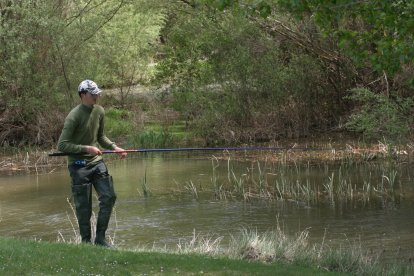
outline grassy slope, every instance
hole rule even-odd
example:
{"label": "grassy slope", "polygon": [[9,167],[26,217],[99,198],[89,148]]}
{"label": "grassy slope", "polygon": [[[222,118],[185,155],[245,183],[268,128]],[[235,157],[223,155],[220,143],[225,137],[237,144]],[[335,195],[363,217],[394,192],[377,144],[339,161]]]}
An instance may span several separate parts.
{"label": "grassy slope", "polygon": [[119,250],[112,250],[90,246],[17,240],[5,238],[0,238],[0,275],[7,275],[125,275],[168,275],[172,274],[193,275],[205,274],[210,275],[332,275],[336,274],[319,270],[284,264],[267,264],[220,258],[192,255],[181,255],[161,253],[143,253]]}

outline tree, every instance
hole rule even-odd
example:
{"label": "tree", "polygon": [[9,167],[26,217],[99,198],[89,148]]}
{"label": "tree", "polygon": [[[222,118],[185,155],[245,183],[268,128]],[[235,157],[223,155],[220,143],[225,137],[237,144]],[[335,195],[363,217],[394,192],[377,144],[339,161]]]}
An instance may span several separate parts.
{"label": "tree", "polygon": [[410,63],[414,61],[414,50],[412,46],[414,37],[414,19],[412,15],[414,12],[414,3],[410,1],[353,1],[349,0],[343,1],[312,0],[304,1],[293,1],[279,0],[278,3],[288,11],[300,17],[307,15],[313,17],[320,28],[327,34],[332,34],[338,38],[340,46],[345,49],[356,62],[364,67],[368,61],[376,71],[381,73],[385,71],[388,75],[393,75],[401,70],[402,65]]}
{"label": "tree", "polygon": [[95,68],[97,68],[97,72],[98,79],[108,86],[119,89],[120,103],[124,107],[132,87],[138,83],[148,83],[151,78],[152,73],[150,64],[153,62],[153,58],[161,27],[164,25],[164,8],[146,4],[145,1],[136,1],[135,3],[127,5],[108,23],[106,27],[99,32],[95,40],[91,43],[95,53]]}
{"label": "tree", "polygon": [[[97,80],[100,85],[110,85],[114,78],[115,70],[101,70],[110,68],[108,60],[113,60],[105,55],[115,55],[110,49],[122,42],[130,43],[131,47],[122,50],[125,54],[122,60],[114,58],[125,66],[124,71],[131,71],[123,77],[135,80],[138,72],[130,69],[137,62],[138,54],[145,56],[150,46],[142,47],[142,53],[136,48],[143,45],[156,35],[156,28],[141,41],[127,35],[133,33],[132,24],[136,24],[137,16],[129,18],[128,15],[138,15],[131,7],[136,7],[146,1],[114,0],[78,0],[72,1],[60,0],[0,1],[0,55],[2,59],[0,68],[0,144],[37,144],[54,143],[58,136],[65,113],[78,100],[76,92],[78,83],[85,78]],[[117,23],[120,28],[121,18],[126,21],[128,33],[111,31]],[[125,16],[120,18],[114,26],[110,24],[120,12],[126,12]],[[154,20],[148,19],[146,24],[159,23],[159,15],[155,13]],[[117,40],[121,42],[114,45]]]}
{"label": "tree", "polygon": [[325,66],[325,61],[284,37],[275,35],[261,25],[262,21],[256,20],[240,11],[239,7],[229,6],[224,12],[207,2],[183,1],[181,8],[170,12],[168,23],[162,32],[165,43],[163,48],[166,55],[158,64],[159,76],[162,82],[168,81],[175,96],[177,108],[194,118],[194,129],[214,143],[227,143],[265,141],[286,137],[297,137],[309,135],[313,131],[319,131],[330,128],[338,122],[344,104],[336,99],[342,99],[345,89],[337,89],[342,85],[349,88],[349,82],[335,82],[335,77],[340,70],[332,70],[332,66]]}

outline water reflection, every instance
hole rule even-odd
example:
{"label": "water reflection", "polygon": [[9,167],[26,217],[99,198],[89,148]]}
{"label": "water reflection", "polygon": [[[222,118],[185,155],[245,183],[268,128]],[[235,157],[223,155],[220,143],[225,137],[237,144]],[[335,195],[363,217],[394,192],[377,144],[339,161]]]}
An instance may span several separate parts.
{"label": "water reflection", "polygon": [[[110,235],[116,234],[115,239],[120,247],[133,247],[152,244],[174,246],[183,238],[190,238],[194,232],[201,234],[212,234],[225,237],[224,241],[244,227],[265,231],[274,229],[279,225],[288,233],[292,235],[305,229],[309,229],[311,242],[321,243],[323,239],[328,246],[356,243],[377,253],[384,252],[390,258],[412,257],[414,242],[411,235],[414,229],[413,200],[412,196],[413,192],[409,167],[402,166],[398,167],[398,182],[402,187],[403,198],[399,204],[384,205],[382,200],[374,204],[364,205],[346,202],[332,206],[328,204],[312,205],[291,201],[270,201],[255,200],[247,202],[236,200],[215,200],[211,192],[212,178],[212,160],[195,156],[159,155],[154,154],[120,161],[113,161],[108,164],[109,169],[114,178],[118,197],[114,216],[110,226]],[[55,241],[60,237],[68,241],[74,238],[74,219],[73,211],[67,201],[70,196],[70,179],[65,168],[52,174],[9,176],[0,178],[0,235]],[[348,167],[346,173],[353,176],[353,184],[369,179],[373,182],[380,181],[384,168],[378,165]],[[310,178],[325,177],[331,173],[329,167],[319,166],[309,166],[283,171]],[[200,197],[196,199],[183,188],[190,181],[200,190]],[[218,171],[221,178],[227,178],[227,162],[222,162]],[[142,185],[145,179],[151,194],[148,198],[143,196]],[[257,164],[239,164],[240,174],[248,167],[253,167]]]}

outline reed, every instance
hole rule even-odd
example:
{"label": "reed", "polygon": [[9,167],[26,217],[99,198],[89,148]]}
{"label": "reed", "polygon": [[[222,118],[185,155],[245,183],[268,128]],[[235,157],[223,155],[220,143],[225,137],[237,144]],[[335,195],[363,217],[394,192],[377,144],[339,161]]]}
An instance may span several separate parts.
{"label": "reed", "polygon": [[197,234],[195,230],[193,230],[193,234],[190,240],[181,239],[177,245],[176,252],[182,254],[194,253],[198,254],[209,255],[219,255],[223,253],[222,249],[221,244],[223,237],[213,237],[210,235],[204,236]]}
{"label": "reed", "polygon": [[[402,263],[397,263],[385,265],[381,262],[378,255],[374,255],[363,248],[360,242],[347,241],[335,249],[326,245],[324,240],[320,243],[310,243],[309,238],[309,231],[306,229],[298,232],[291,236],[287,234],[278,221],[275,229],[271,231],[260,232],[256,229],[246,228],[241,228],[237,234],[230,235],[230,239],[220,236],[215,236],[211,234],[204,235],[196,234],[195,229],[189,239],[180,239],[176,247],[171,251],[179,254],[189,254],[193,253],[214,256],[223,256],[233,259],[263,262],[268,263],[283,263],[296,264],[301,266],[322,268],[323,270],[358,275],[409,275],[414,272],[413,266]],[[161,248],[154,246],[150,251],[172,252],[165,247]]]}
{"label": "reed", "polygon": [[331,173],[333,174],[329,177],[327,182],[323,184],[325,189],[326,194],[327,192],[328,197],[332,204],[333,203],[334,203],[334,184],[334,173]]}
{"label": "reed", "polygon": [[147,171],[145,167],[145,169],[144,176],[142,180],[141,186],[144,197],[149,197],[151,194],[151,192],[148,185],[147,178]]}
{"label": "reed", "polygon": [[[353,166],[349,165],[332,166],[325,164],[319,164],[322,170],[316,179],[309,171],[309,164],[289,166],[278,164],[270,166],[265,163],[255,162],[245,169],[237,168],[237,162],[226,161],[227,177],[221,177],[219,170],[222,163],[213,158],[211,182],[215,199],[223,200],[231,199],[252,200],[287,200],[310,205],[328,203],[332,205],[350,202],[365,204],[379,201],[389,201],[394,202],[399,200],[398,191],[402,188],[398,183],[397,170],[377,165],[371,165],[373,170],[381,171],[380,179],[373,179],[372,174],[364,175],[358,171],[359,165]],[[186,184],[185,189],[194,195],[196,187],[190,184]]]}
{"label": "reed", "polygon": [[129,135],[128,139],[128,143],[133,147],[138,148],[162,148],[169,147],[175,144],[174,137],[169,131],[169,130],[164,128],[159,131],[153,131],[153,130],[141,132],[137,134],[133,134]]}
{"label": "reed", "polygon": [[36,148],[26,148],[24,149],[15,149],[9,153],[4,153],[0,158],[0,172],[3,171],[9,173],[31,173],[40,174],[51,173],[59,167],[66,165],[66,158],[49,158],[47,152],[41,150]]}
{"label": "reed", "polygon": [[185,187],[186,190],[190,192],[190,193],[194,198],[198,199],[198,193],[197,188],[191,180],[190,181],[186,183],[184,187]]}
{"label": "reed", "polygon": [[212,173],[211,182],[213,186],[214,194],[215,198],[220,200],[227,199],[227,195],[228,191],[226,191],[221,183],[220,184],[219,177],[217,171],[218,166],[219,168],[219,163],[218,159],[214,158],[212,160]]}

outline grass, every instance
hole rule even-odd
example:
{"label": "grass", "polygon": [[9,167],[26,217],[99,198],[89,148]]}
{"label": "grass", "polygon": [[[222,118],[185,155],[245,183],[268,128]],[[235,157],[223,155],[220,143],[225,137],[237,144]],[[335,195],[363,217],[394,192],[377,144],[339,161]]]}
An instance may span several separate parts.
{"label": "grass", "polygon": [[145,124],[144,129],[141,131],[134,133],[129,133],[128,138],[128,144],[133,147],[146,148],[153,148],[176,147],[185,144],[187,144],[194,138],[191,132],[187,131],[185,128],[185,122],[178,121],[173,124],[169,125],[165,125],[150,123]]}
{"label": "grass", "polygon": [[165,130],[158,132],[152,131],[145,131],[134,134],[129,135],[128,142],[132,147],[137,148],[161,148],[170,147],[174,145],[174,139],[173,135],[169,132]]}
{"label": "grass", "polygon": [[128,135],[134,128],[134,124],[131,122],[133,117],[131,112],[124,109],[108,108],[105,115],[105,122],[106,134],[110,137],[116,137]]}
{"label": "grass", "polygon": [[[243,169],[233,167],[238,163],[233,164],[228,158],[226,168],[228,177],[223,177],[225,173],[219,172],[220,162],[213,158],[212,165],[211,187],[215,198],[221,200],[234,199],[251,200],[255,199],[268,200],[286,200],[305,203],[308,205],[344,203],[348,202],[359,203],[363,205],[378,202],[397,202],[401,196],[402,188],[398,171],[394,166],[376,167],[372,166],[371,171],[376,171],[377,176],[367,175],[361,180],[355,179],[355,173],[363,166],[371,166],[369,162],[338,165],[327,163],[319,165],[319,176],[317,180],[310,172],[310,164],[296,163],[293,167],[283,163],[266,163],[252,162],[250,167]],[[197,194],[196,186],[192,185],[191,195]]]}
{"label": "grass", "polygon": [[201,236],[194,233],[191,239],[181,239],[175,248],[160,247],[129,249],[108,249],[91,245],[67,243],[55,243],[0,237],[0,275],[162,275],[180,274],[185,275],[198,275],[202,274],[213,275],[413,275],[413,265],[403,263],[387,264],[381,263],[377,257],[368,255],[360,245],[349,243],[334,250],[323,243],[310,245],[308,239],[308,231],[304,230],[291,237],[287,236],[279,225],[276,230],[261,233],[251,229],[241,229],[238,235],[232,236],[226,247],[222,245],[223,237]]}
{"label": "grass", "polygon": [[14,149],[0,155],[0,173],[5,173],[9,174],[18,173],[49,173],[53,172],[57,168],[66,165],[66,158],[52,158],[47,156],[47,152],[39,149],[22,149],[12,148]]}
{"label": "grass", "polygon": [[175,274],[186,275],[198,275],[202,274],[213,275],[337,275],[337,274],[318,269],[311,268],[298,265],[291,265],[280,263],[269,264],[258,262],[251,262],[221,257],[204,256],[197,254],[175,254],[159,252],[135,252],[123,250],[110,250],[93,246],[43,242],[0,238],[0,274],[5,275],[162,275],[171,275]]}
{"label": "grass", "polygon": [[108,108],[106,111],[106,119],[105,126],[107,136],[115,140],[126,140],[129,147],[150,148],[158,148],[175,146],[183,141],[187,142],[193,135],[186,129],[185,121],[174,120],[170,120],[159,114],[160,118],[156,123],[146,120],[141,111],[132,112],[121,108]]}

